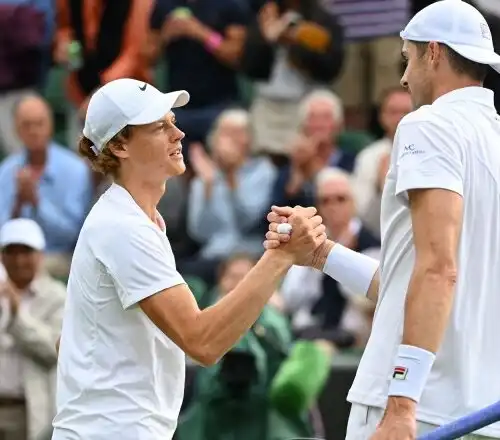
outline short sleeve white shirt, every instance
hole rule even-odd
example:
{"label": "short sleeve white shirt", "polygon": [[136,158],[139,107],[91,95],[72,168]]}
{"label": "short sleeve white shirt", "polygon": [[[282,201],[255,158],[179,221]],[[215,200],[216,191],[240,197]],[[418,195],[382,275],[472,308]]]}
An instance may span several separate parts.
{"label": "short sleeve white shirt", "polygon": [[[500,370],[500,351],[498,343],[498,316],[500,307],[500,119],[493,105],[493,92],[476,86],[452,91],[438,99],[432,105],[423,107],[405,117],[398,128],[382,199],[381,216],[382,242],[379,297],[372,332],[348,398],[352,402],[385,408],[389,384],[397,350],[402,337],[406,293],[415,261],[415,253],[407,192],[413,189],[440,188],[455,192],[463,197],[463,220],[458,257],[458,276],[452,312],[442,345],[437,356],[418,407],[417,420],[437,425],[443,424],[497,401],[500,395],[500,381],[495,380]],[[500,424],[496,423],[479,432],[484,435],[500,439]]]}
{"label": "short sleeve white shirt", "polygon": [[82,228],[74,253],[69,280],[58,363],[57,396],[57,414],[54,420],[54,440],[84,439],[89,440],[170,440],[175,430],[184,390],[185,357],[183,352],[151,322],[138,305],[140,301],[165,289],[184,283],[182,276],[177,272],[173,253],[164,231],[149,219],[123,187],[113,184],[101,197],[90,212]]}

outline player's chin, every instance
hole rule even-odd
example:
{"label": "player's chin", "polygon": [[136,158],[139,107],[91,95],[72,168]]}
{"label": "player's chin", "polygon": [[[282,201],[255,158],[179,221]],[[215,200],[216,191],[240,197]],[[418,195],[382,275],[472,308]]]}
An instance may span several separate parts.
{"label": "player's chin", "polygon": [[169,175],[174,176],[180,175],[184,173],[186,169],[186,167],[182,154],[174,156],[169,156],[168,161],[168,163]]}

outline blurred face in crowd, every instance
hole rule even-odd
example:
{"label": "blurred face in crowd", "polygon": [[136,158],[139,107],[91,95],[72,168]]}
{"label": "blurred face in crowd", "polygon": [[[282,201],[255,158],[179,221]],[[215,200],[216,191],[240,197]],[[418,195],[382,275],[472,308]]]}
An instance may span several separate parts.
{"label": "blurred face in crowd", "polygon": [[24,288],[32,282],[40,267],[42,257],[41,253],[29,247],[22,245],[8,245],[2,251],[2,262],[9,278],[18,288]]}
{"label": "blurred face in crowd", "polygon": [[51,111],[44,100],[35,96],[31,96],[22,100],[18,105],[15,115],[15,119],[17,132],[20,139],[29,151],[35,153],[45,151],[52,137],[53,131],[53,123]]}
{"label": "blurred face in crowd", "polygon": [[403,44],[402,53],[403,57],[407,63],[405,71],[401,80],[401,85],[409,90],[414,108],[418,108],[424,105],[432,104],[433,98],[433,89],[432,85],[434,73],[432,68],[431,51],[436,49],[439,45],[434,42],[429,43],[428,48],[424,54],[415,44],[405,40]]}
{"label": "blurred face in crowd", "polygon": [[235,167],[241,165],[248,155],[250,142],[250,138],[248,122],[246,114],[239,114],[233,115],[229,114],[227,117],[223,117],[218,123],[212,139],[211,149],[213,158],[223,169]]}
{"label": "blurred face in crowd", "polygon": [[294,164],[299,167],[306,166],[315,156],[317,152],[317,144],[311,139],[303,135],[297,135],[293,140],[291,146],[291,159]]}
{"label": "blurred face in crowd", "polygon": [[317,197],[317,206],[320,214],[323,218],[324,223],[328,230],[331,234],[333,239],[344,231],[355,214],[355,207],[352,192],[349,181],[342,177],[333,177],[318,184],[316,197]]}
{"label": "blurred face in crowd", "polygon": [[250,271],[254,265],[254,261],[252,259],[245,257],[238,257],[228,262],[223,270],[219,279],[219,291],[222,296],[227,294],[233,290],[236,286],[246,275]]}
{"label": "blurred face in crowd", "polygon": [[386,136],[392,139],[394,137],[398,124],[404,116],[412,111],[412,103],[410,94],[404,90],[394,91],[388,94],[382,103],[380,111],[380,123],[386,134]]}
{"label": "blurred face in crowd", "polygon": [[334,141],[340,131],[341,128],[333,109],[331,101],[325,98],[318,98],[310,102],[306,116],[303,129],[305,135],[309,137],[313,137],[322,143],[330,143]]}
{"label": "blurred face in crowd", "polygon": [[165,117],[153,123],[149,124],[131,127],[130,136],[121,146],[110,146],[114,154],[121,159],[120,175],[133,174],[140,175],[153,184],[184,173],[186,167],[183,159],[181,142],[185,134],[175,126],[175,115],[170,111]]}

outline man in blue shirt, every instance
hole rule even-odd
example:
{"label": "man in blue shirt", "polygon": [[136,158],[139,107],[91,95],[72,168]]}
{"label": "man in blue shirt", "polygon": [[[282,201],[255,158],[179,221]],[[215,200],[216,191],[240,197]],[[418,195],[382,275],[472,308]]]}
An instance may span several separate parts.
{"label": "man in blue shirt", "polygon": [[90,169],[83,161],[70,151],[52,141],[53,124],[51,112],[46,102],[40,97],[32,95],[19,102],[15,110],[15,119],[17,132],[24,145],[24,151],[10,156],[0,163],[0,226],[13,217],[33,218],[42,228],[47,239],[46,257],[48,270],[56,276],[64,277],[68,273],[71,254],[92,197],[93,190]]}

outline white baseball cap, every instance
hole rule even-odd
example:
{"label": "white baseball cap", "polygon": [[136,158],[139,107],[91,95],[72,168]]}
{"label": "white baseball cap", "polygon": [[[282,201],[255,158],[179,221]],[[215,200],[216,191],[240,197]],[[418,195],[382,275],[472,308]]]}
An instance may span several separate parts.
{"label": "white baseball cap", "polygon": [[42,251],[45,247],[45,239],[43,231],[37,223],[31,219],[20,218],[7,221],[0,229],[0,249],[10,245],[23,245],[29,247],[38,251]]}
{"label": "white baseball cap", "polygon": [[440,0],[426,7],[417,13],[410,21],[400,35],[405,40],[420,42],[428,42],[433,41],[444,44],[465,58],[480,64],[485,64],[489,65],[498,72],[500,72],[500,56],[495,53],[490,29],[483,15],[473,6],[461,0]]}
{"label": "white baseball cap", "polygon": [[103,86],[92,95],[88,106],[83,133],[94,144],[96,156],[104,148],[107,143],[127,125],[143,125],[152,123],[161,119],[172,109],[186,105],[189,101],[189,93],[183,90],[169,93],[162,93],[152,85],[132,79],[125,78],[112,81]]}

